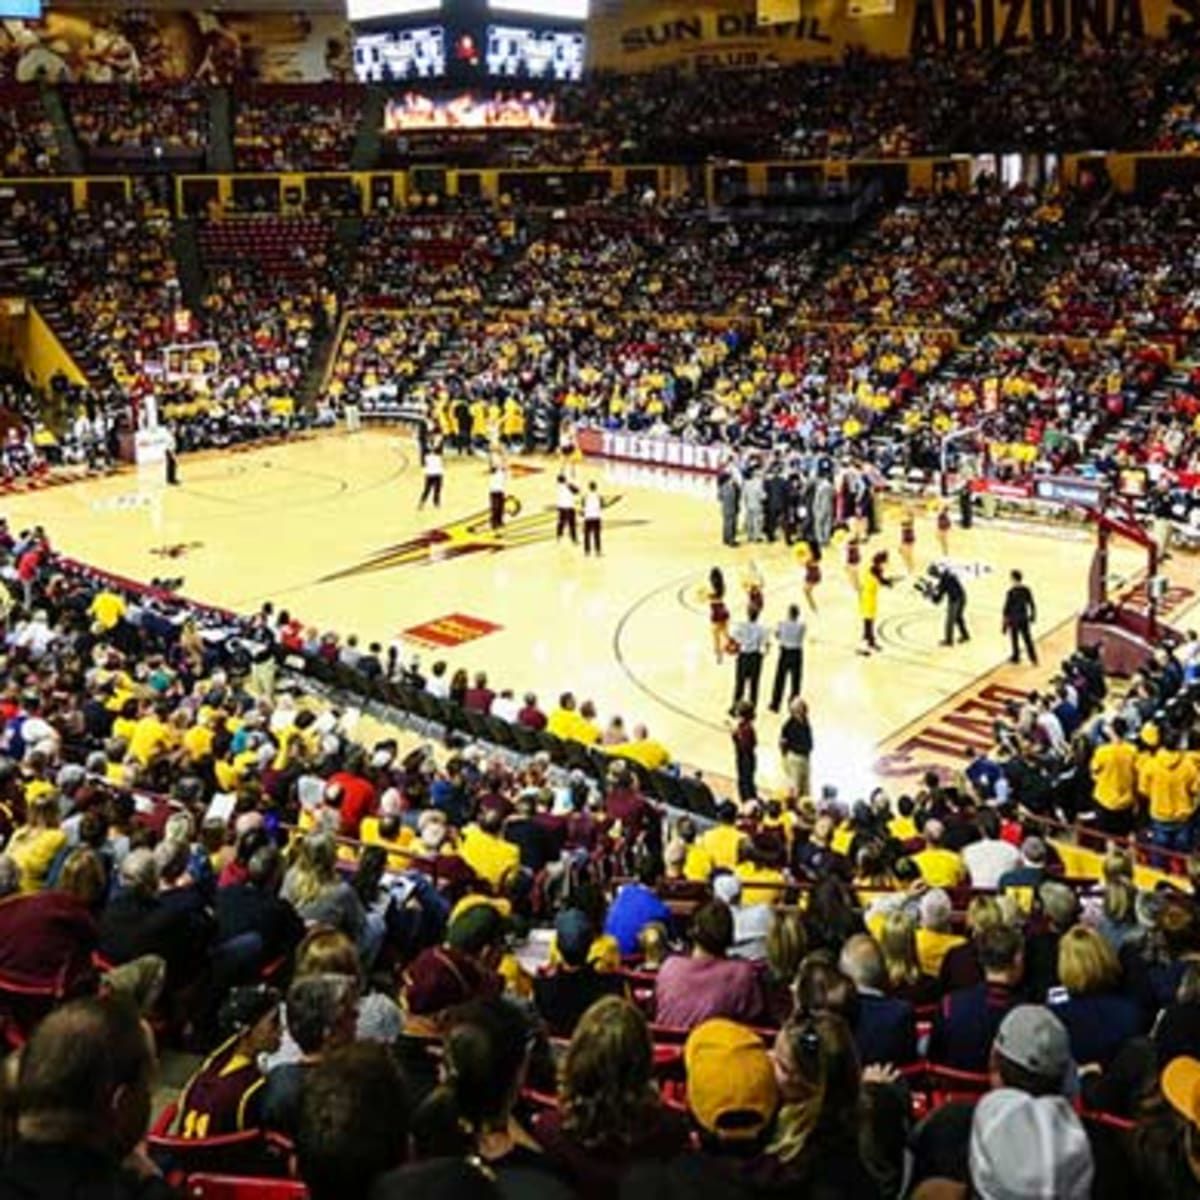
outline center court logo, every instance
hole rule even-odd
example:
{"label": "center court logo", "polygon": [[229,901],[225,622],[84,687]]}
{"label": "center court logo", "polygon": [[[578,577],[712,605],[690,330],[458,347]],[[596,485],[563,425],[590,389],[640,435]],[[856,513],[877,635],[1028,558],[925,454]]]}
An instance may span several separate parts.
{"label": "center court logo", "polygon": [[[491,529],[488,510],[482,509],[462,519],[422,533],[378,552],[355,565],[322,577],[319,582],[329,582],[404,567],[425,567],[472,554],[491,554],[555,541],[557,509],[550,507],[523,515],[523,506],[516,497],[510,496],[506,499],[504,527],[498,531]],[[625,519],[608,522],[608,528],[621,528],[647,524],[643,520]],[[621,501],[621,495],[602,497],[602,506],[606,512]]]}

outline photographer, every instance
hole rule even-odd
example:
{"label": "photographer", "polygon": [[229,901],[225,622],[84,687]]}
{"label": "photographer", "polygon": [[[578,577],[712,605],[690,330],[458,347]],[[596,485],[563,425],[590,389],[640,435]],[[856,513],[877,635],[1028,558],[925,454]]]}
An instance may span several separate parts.
{"label": "photographer", "polygon": [[944,646],[953,646],[956,631],[960,642],[970,641],[970,636],[965,621],[966,594],[964,586],[956,574],[947,566],[934,565],[928,570],[932,581],[919,589],[932,603],[937,604],[946,601],[946,609],[943,639],[940,644]]}

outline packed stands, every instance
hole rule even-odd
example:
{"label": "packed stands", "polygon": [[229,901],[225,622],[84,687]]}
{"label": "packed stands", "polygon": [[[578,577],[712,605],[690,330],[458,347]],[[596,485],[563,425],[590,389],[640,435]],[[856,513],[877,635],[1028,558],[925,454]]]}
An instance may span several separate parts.
{"label": "packed stands", "polygon": [[209,102],[206,90],[195,86],[176,88],[145,88],[100,84],[72,86],[65,92],[73,129],[85,150],[91,170],[130,169],[202,169],[207,145]]}
{"label": "packed stands", "polygon": [[43,175],[53,173],[58,169],[60,153],[53,127],[45,111],[41,95],[35,87],[17,84],[5,84],[0,87],[0,163],[3,175],[14,176]]}
{"label": "packed stands", "polygon": [[233,139],[238,168],[246,171],[321,171],[348,169],[359,124],[366,90],[351,84],[262,84],[237,90]]}

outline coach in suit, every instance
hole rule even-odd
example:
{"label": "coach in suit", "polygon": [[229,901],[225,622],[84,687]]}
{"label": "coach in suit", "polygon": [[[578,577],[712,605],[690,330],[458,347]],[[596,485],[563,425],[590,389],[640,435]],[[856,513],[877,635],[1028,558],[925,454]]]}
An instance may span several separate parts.
{"label": "coach in suit", "polygon": [[1006,594],[1003,609],[1003,623],[1011,638],[1011,663],[1020,662],[1020,643],[1023,642],[1030,662],[1036,665],[1038,660],[1031,634],[1031,627],[1036,618],[1036,609],[1032,592],[1023,582],[1022,572],[1013,569],[1010,576],[1010,586]]}
{"label": "coach in suit", "polygon": [[858,1002],[853,1032],[862,1064],[883,1063],[901,1065],[915,1061],[917,1057],[916,1027],[914,1010],[908,1002],[887,996],[884,991],[887,980],[881,949],[869,934],[857,934],[848,939],[843,947],[839,962],[840,968],[855,984]]}

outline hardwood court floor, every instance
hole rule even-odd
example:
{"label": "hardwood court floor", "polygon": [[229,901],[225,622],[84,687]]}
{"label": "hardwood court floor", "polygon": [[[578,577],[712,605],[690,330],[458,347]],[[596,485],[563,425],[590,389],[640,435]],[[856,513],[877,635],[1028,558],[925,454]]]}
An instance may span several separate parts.
{"label": "hardwood court floor", "polygon": [[[187,596],[248,611],[270,599],[310,624],[385,643],[421,625],[426,644],[409,641],[405,652],[488,673],[492,683],[535,690],[547,709],[563,688],[595,701],[603,719],[618,711],[629,726],[640,720],[681,760],[709,771],[732,774],[732,753],[725,725],[734,668],[714,662],[702,589],[710,566],[721,565],[730,584],[735,620],[741,609],[739,573],[754,558],[763,572],[769,625],[799,596],[802,571],[783,544],[727,549],[720,543],[719,508],[706,481],[615,466],[580,465],[579,480],[598,479],[607,503],[603,558],[586,560],[579,548],[554,541],[555,464],[545,459],[515,460],[509,526],[498,540],[487,531],[485,463],[450,457],[442,510],[416,511],[421,482],[414,443],[396,431],[369,430],[352,436],[338,433],[239,453],[197,455],[181,461],[181,487],[166,488],[157,469],[8,497],[0,507],[16,530],[40,521],[60,550],[136,579],[182,575]],[[904,579],[881,596],[879,631],[885,649],[870,659],[856,655],[859,627],[855,598],[837,552],[826,556],[816,614],[810,614],[804,681],[816,735],[814,778],[856,792],[875,780],[878,753],[980,680],[998,677],[1023,688],[1045,681],[1070,641],[1064,628],[1081,607],[1093,540],[1082,529],[1042,530],[995,522],[951,534],[951,558],[968,572],[970,644],[940,649],[941,614]],[[1000,635],[1000,604],[1010,567],[1022,567],[1039,603],[1038,635],[1059,631],[1039,671],[1007,667],[1007,643]],[[760,783],[777,784],[776,735],[780,719],[764,711],[760,698]],[[932,517],[920,515],[917,530],[918,569],[937,555]],[[896,512],[891,511],[877,543],[891,550],[892,571],[901,573]],[[1113,570],[1130,577],[1143,565],[1137,552],[1117,550]],[[767,690],[775,666],[772,650],[763,673]],[[1186,560],[1174,568],[1174,578],[1195,573]]]}

